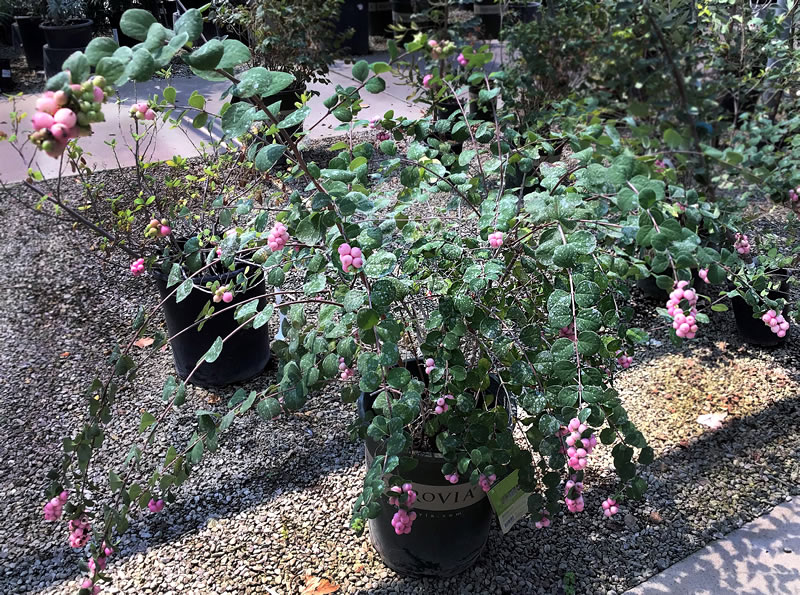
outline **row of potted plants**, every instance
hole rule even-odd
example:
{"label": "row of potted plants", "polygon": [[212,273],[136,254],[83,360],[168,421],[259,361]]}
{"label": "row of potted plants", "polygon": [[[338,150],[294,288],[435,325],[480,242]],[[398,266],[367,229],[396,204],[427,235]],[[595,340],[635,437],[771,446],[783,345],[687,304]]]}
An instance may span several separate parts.
{"label": "row of potted plants", "polygon": [[[486,494],[501,482],[515,482],[537,527],[545,528],[564,507],[569,515],[584,511],[583,473],[595,448],[611,448],[620,483],[595,509],[611,517],[646,491],[636,463],[649,464],[654,454],[625,412],[613,383],[649,336],[632,324],[631,288],[637,279],[652,276],[666,294],[661,312],[672,341],[692,339],[729,296],[746,301],[750,317],[772,335],[787,334],[786,294],[771,293],[773,278],[794,261],[746,237],[734,208],[722,218],[716,198],[679,183],[676,171],[618,132],[637,124],[601,118],[592,103],[570,103],[546,136],[496,107],[502,77],[482,70],[491,59],[489,49],[419,34],[402,47],[389,42],[389,62],[356,62],[351,74],[356,83],[325,98],[326,115],[350,133],[334,145],[328,162],[310,162],[298,144],[311,112],[304,96],[292,110],[271,99],[297,82],[291,74],[262,67],[236,69],[253,59],[249,48],[236,39],[201,41],[203,14],[191,9],[169,29],[144,10],[130,10],[122,20],[123,32],[144,44],[131,52],[120,51],[113,40],[101,37],[70,57],[37,105],[32,142],[75,169],[90,204],[111,204],[114,212],[78,210],[35,175],[24,184],[37,201],[53,204],[101,236],[103,247],[127,253],[133,276],[152,275],[162,298],[157,308],[136,315],[133,335],[114,352],[109,376],[92,381],[87,422],[65,440],[62,462],[51,472],[46,516],[70,519],[70,543],[90,550],[89,571],[81,595],[97,591],[109,577],[106,566],[136,509],[160,512],[206,453],[215,450],[236,416],[254,413],[266,420],[300,408],[330,382],[340,383],[343,402],[355,404],[368,468],[351,520],[355,532],[366,529],[387,565],[405,574],[452,575],[474,563],[486,544],[492,513]],[[171,87],[131,110],[137,150],[162,122],[179,122],[188,114],[199,129],[215,121],[225,136],[204,149],[200,179],[182,158],[168,163],[168,183],[157,185],[143,156],[137,160],[137,197],[107,197],[93,181],[76,137],[87,134],[113,89],[129,79],[145,80],[177,54],[201,77],[229,81],[232,100],[214,115],[197,92],[183,104]],[[165,379],[160,406],[148,400],[132,457],[101,470],[94,459],[121,387],[135,382],[134,342],[145,335],[154,339],[146,358],[170,343],[179,376]],[[279,361],[276,379],[258,392],[236,391],[224,411],[199,410],[185,442],[168,447],[155,469],[139,469],[166,417],[191,402],[191,384],[222,385],[260,373],[270,355]],[[396,113],[368,114],[361,94],[383,92],[387,72],[416,80],[420,98],[431,103],[431,115],[413,120]],[[487,119],[472,117],[464,97],[471,83]],[[15,139],[24,139],[25,115],[17,114]],[[384,181],[399,178],[400,190],[385,191]],[[167,316],[168,335],[159,330],[160,310]],[[352,132],[364,129],[371,137],[359,142]],[[556,147],[569,147],[569,160]]]}

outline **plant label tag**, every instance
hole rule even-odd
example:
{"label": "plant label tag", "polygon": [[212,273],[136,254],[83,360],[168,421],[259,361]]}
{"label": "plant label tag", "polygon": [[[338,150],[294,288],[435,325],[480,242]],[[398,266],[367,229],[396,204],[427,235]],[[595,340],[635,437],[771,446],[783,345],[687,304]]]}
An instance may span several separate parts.
{"label": "plant label tag", "polygon": [[489,500],[498,518],[502,532],[506,534],[516,523],[528,513],[528,508],[527,504],[530,494],[521,490],[518,484],[518,471],[516,470],[493,487],[488,493]]}

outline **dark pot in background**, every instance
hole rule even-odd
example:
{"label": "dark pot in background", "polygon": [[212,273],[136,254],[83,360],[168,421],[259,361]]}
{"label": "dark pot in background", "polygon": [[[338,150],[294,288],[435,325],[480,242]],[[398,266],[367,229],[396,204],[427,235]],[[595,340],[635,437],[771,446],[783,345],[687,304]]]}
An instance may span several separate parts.
{"label": "dark pot in background", "polygon": [[392,33],[389,27],[392,23],[392,2],[387,0],[385,1],[369,0],[368,6],[369,16],[369,34],[373,36],[392,37]]}
{"label": "dark pot in background", "polygon": [[[791,333],[792,327],[787,331],[787,335],[782,338],[771,332],[770,328],[759,318],[754,318],[752,309],[742,297],[733,297],[731,301],[737,329],[741,337],[749,344],[771,347],[783,344]],[[789,300],[788,273],[787,269],[779,269],[771,273],[777,277],[782,277],[779,289],[768,292],[768,298],[775,300],[781,298]]]}
{"label": "dark pot in background", "polygon": [[93,21],[89,19],[81,19],[65,25],[53,25],[41,24],[40,27],[44,33],[46,43],[52,49],[64,49],[85,48],[92,39],[92,33]]}
{"label": "dark pot in background", "polygon": [[496,98],[491,101],[491,103],[479,103],[478,99],[480,90],[484,87],[470,86],[469,89],[469,113],[471,119],[482,121],[494,121],[494,115],[497,108],[497,103]]}
{"label": "dark pot in background", "polygon": [[46,42],[45,40],[44,33],[40,28],[42,19],[38,17],[18,16],[15,20],[20,36],[28,68],[34,70],[43,70],[43,58],[42,49]]}
{"label": "dark pot in background", "polygon": [[[268,324],[257,329],[249,328],[240,330],[226,342],[218,359],[212,363],[202,363],[189,382],[202,387],[217,387],[245,381],[258,375],[264,370],[270,358]],[[176,369],[179,376],[185,379],[213,344],[217,337],[224,338],[239,326],[231,309],[206,321],[201,330],[191,329],[170,342]],[[164,310],[169,336],[172,337],[184,329],[194,324],[203,308],[210,299],[210,294],[195,289],[178,304],[173,297],[165,302]],[[216,310],[243,303],[247,299],[266,292],[263,276],[244,293],[237,293],[230,304],[214,304]],[[155,270],[153,277],[163,300],[178,286],[167,288],[167,275]],[[196,279],[196,285],[204,286],[208,282],[218,280],[223,283],[233,281],[240,270],[220,276],[208,276]],[[266,298],[260,298],[259,310],[266,306]]]}
{"label": "dark pot in background", "polygon": [[[444,460],[438,453],[415,453],[415,457],[419,463],[412,471],[402,474],[413,485],[418,497],[413,509],[418,514],[410,534],[397,535],[390,522],[397,509],[383,499],[381,514],[368,522],[370,539],[386,566],[405,576],[451,577],[465,571],[475,563],[486,545],[494,513],[487,496],[480,488],[465,480],[454,485],[445,480],[441,470]],[[364,421],[377,395],[362,393],[358,402],[359,417]],[[378,453],[381,445],[368,437],[365,446],[367,466]],[[424,376],[417,360],[409,360],[405,366],[416,377]],[[488,392],[497,396],[500,390],[499,383],[492,379]]]}
{"label": "dark pot in background", "polygon": [[342,47],[347,49],[352,55],[365,55],[369,53],[369,30],[370,14],[365,0],[345,0],[341,5],[339,18],[336,25],[336,32],[341,34],[352,28],[353,34],[342,42]]}
{"label": "dark pot in background", "polygon": [[521,3],[514,3],[510,4],[510,8],[520,23],[529,23],[541,20],[541,14],[542,2],[523,2]]}
{"label": "dark pot in background", "polygon": [[476,17],[480,17],[484,33],[484,39],[498,39],[500,35],[501,21],[501,4],[496,3],[492,0],[476,0],[473,5],[473,11]]}

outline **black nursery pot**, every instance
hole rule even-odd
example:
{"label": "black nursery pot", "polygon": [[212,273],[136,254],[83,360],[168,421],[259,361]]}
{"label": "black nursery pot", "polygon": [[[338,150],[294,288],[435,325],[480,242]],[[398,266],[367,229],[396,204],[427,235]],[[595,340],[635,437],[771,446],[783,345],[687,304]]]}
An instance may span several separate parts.
{"label": "black nursery pot", "polygon": [[[220,355],[213,363],[204,362],[191,378],[190,383],[202,387],[218,387],[245,381],[258,375],[265,369],[270,357],[268,327],[264,325],[257,329],[249,328],[240,330],[226,342]],[[177,374],[184,380],[191,372],[197,363],[210,349],[217,337],[225,338],[239,326],[234,317],[234,308],[207,320],[199,332],[196,327],[183,333],[170,342]],[[203,308],[210,299],[210,295],[195,288],[185,299],[178,303],[174,296],[165,302],[164,310],[169,336],[172,337],[184,329],[194,324]],[[262,277],[244,293],[237,293],[231,303],[214,304],[217,311],[225,307],[241,304],[249,298],[265,293],[265,283]],[[154,270],[154,279],[163,300],[178,286],[167,288],[167,275]],[[207,276],[195,280],[195,284],[201,286],[217,280],[223,283],[233,281],[240,270],[218,276]],[[266,298],[260,298],[259,310],[266,306]]]}
{"label": "black nursery pot", "polygon": [[345,33],[349,28],[353,30],[352,35],[347,39],[345,39],[342,45],[353,55],[365,55],[369,53],[369,39],[370,15],[367,4],[362,0],[344,0],[340,7],[340,13],[336,25],[336,32],[340,34]]}
{"label": "black nursery pot", "polygon": [[42,19],[37,17],[23,16],[16,16],[15,20],[20,36],[28,68],[34,70],[43,70],[43,60],[42,49],[45,43],[44,33],[40,28]]}
{"label": "black nursery pot", "polygon": [[65,25],[51,25],[41,24],[40,27],[44,34],[47,45],[52,49],[65,49],[84,48],[88,45],[92,38],[93,21],[89,19],[81,19]]}
{"label": "black nursery pot", "polygon": [[485,35],[484,39],[498,39],[500,35],[501,21],[501,5],[491,0],[476,0],[473,5],[473,9],[475,16],[479,16],[481,20],[483,29]]}
{"label": "black nursery pot", "polygon": [[[402,476],[411,482],[418,497],[413,509],[417,515],[410,534],[397,535],[390,522],[397,509],[383,499],[380,516],[369,521],[370,540],[386,566],[404,576],[421,577],[450,577],[462,573],[475,563],[485,548],[494,514],[487,496],[478,486],[473,486],[467,478],[454,485],[445,480],[441,470],[444,460],[438,453],[414,453],[419,465]],[[377,395],[362,393],[358,401],[359,415],[363,421]],[[365,446],[367,465],[381,452],[378,443],[367,437]],[[416,377],[421,377],[420,361],[412,360],[406,363],[406,368]],[[499,384],[492,378],[488,392],[497,396],[500,390]]]}
{"label": "black nursery pot", "polygon": [[383,1],[369,0],[368,4],[369,18],[369,34],[373,36],[391,37],[393,32],[388,28],[392,23],[392,3],[389,1]]}
{"label": "black nursery pot", "polygon": [[[741,337],[749,344],[768,347],[773,347],[783,344],[791,332],[791,326],[787,334],[782,338],[771,332],[770,328],[759,318],[754,318],[752,309],[742,297],[733,297],[731,301],[737,329]],[[768,292],[768,298],[775,300],[781,298],[788,300],[789,296],[788,283],[788,271],[784,269],[778,269],[771,274],[782,279],[779,289]]]}

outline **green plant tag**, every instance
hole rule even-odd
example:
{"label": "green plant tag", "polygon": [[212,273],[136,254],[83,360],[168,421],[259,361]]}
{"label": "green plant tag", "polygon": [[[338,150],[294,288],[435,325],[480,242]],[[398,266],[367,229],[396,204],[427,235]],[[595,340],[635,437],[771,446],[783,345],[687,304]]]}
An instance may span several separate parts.
{"label": "green plant tag", "polygon": [[488,493],[489,500],[497,516],[501,529],[505,535],[516,523],[528,513],[528,498],[530,494],[521,490],[519,486],[518,470],[514,470],[512,473],[492,487]]}

